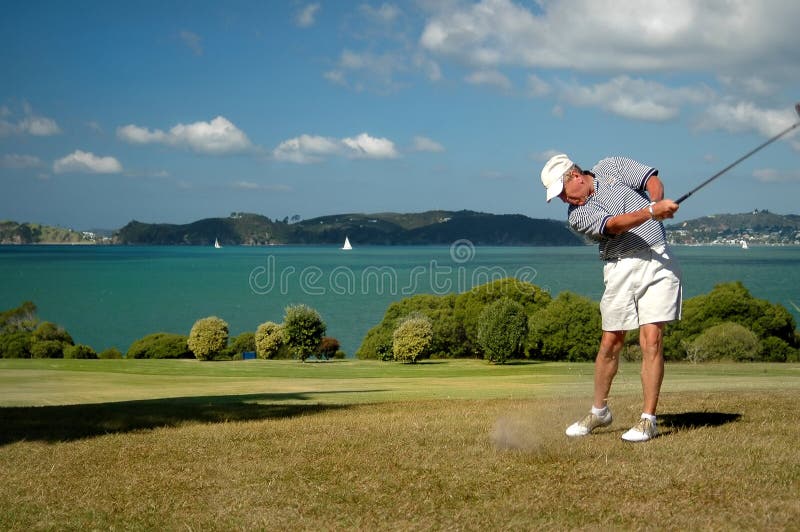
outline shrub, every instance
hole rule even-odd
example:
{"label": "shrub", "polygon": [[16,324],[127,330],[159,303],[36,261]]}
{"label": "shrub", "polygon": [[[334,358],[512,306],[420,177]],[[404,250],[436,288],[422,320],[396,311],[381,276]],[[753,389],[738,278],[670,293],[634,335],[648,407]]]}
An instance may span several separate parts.
{"label": "shrub", "polygon": [[123,357],[122,353],[115,347],[110,348],[106,349],[99,353],[98,356],[99,359],[122,359]]}
{"label": "shrub", "polygon": [[[34,303],[26,301],[16,308],[0,312],[0,333],[11,333],[23,331],[33,331],[36,327],[38,320],[36,313],[37,309]],[[15,358],[24,358],[22,357],[12,357]]]}
{"label": "shrub", "polygon": [[456,295],[452,294],[441,296],[426,294],[418,294],[390,304],[381,322],[369,330],[356,353],[356,358],[387,360],[393,359],[392,350],[393,334],[399,323],[407,316],[417,314],[427,316],[431,321],[433,328],[433,337],[429,352],[431,357],[446,358],[468,356],[471,352],[466,349],[467,342],[462,324],[456,316],[455,309]]}
{"label": "shrub", "polygon": [[5,358],[31,358],[30,348],[32,343],[32,336],[31,332],[23,330],[7,333],[0,335],[0,357]]}
{"label": "shrub", "polygon": [[242,353],[247,352],[256,352],[255,334],[252,332],[245,332],[232,339],[228,347],[223,352],[224,355],[231,358],[241,358]]}
{"label": "shrub", "polygon": [[331,337],[323,337],[318,349],[319,355],[325,359],[331,359],[336,357],[340,349],[340,344],[338,339]]}
{"label": "shrub", "polygon": [[255,349],[258,358],[265,359],[276,358],[280,349],[285,343],[285,330],[283,325],[268,321],[258,327],[254,337]]}
{"label": "shrub", "polygon": [[783,340],[773,336],[770,336],[761,341],[762,347],[761,357],[764,361],[775,362],[784,362],[796,360],[798,350]]}
{"label": "shrub", "polygon": [[162,359],[167,358],[171,359],[176,358],[194,358],[193,353],[189,349],[187,343],[188,338],[182,335],[169,333],[160,332],[151,334],[133,342],[127,352],[126,358],[131,358],[138,359],[145,358]]}
{"label": "shrub", "polygon": [[32,338],[34,342],[41,341],[59,341],[66,345],[73,345],[73,339],[66,330],[54,323],[46,321],[40,323],[32,333]]}
{"label": "shrub", "polygon": [[466,349],[473,355],[481,355],[481,345],[478,339],[478,329],[481,322],[480,317],[486,306],[494,302],[505,298],[520,304],[526,314],[530,315],[546,306],[551,300],[549,293],[530,283],[510,277],[491,282],[478,286],[467,292],[461,294],[457,297],[455,305],[456,317],[463,325],[466,341]]}
{"label": "shrub", "polygon": [[527,348],[529,357],[544,360],[567,360],[571,361],[594,360],[602,333],[602,326],[599,305],[591,300],[568,291],[561,293],[545,308],[531,316],[529,322],[529,334],[527,340]]}
{"label": "shrub", "polygon": [[301,305],[288,306],[285,310],[284,323],[286,342],[296,357],[303,361],[316,353],[326,330],[326,326],[318,312],[309,306]]}
{"label": "shrub", "polygon": [[508,298],[502,298],[486,306],[479,316],[477,339],[487,359],[496,363],[504,363],[507,359],[518,355],[521,351],[527,332],[527,323],[528,319],[523,305]]}
{"label": "shrub", "polygon": [[423,315],[417,314],[402,320],[393,333],[392,347],[395,361],[408,362],[414,363],[425,354],[430,347],[433,336],[433,328],[430,319]]}
{"label": "shrub", "polygon": [[689,344],[688,352],[690,359],[694,361],[725,360],[741,361],[748,360],[756,360],[759,356],[762,348],[761,343],[755,333],[737,323],[725,322],[707,329]]}
{"label": "shrub", "polygon": [[685,346],[689,345],[706,329],[725,322],[735,322],[754,332],[760,340],[764,341],[771,337],[781,340],[794,349],[798,346],[795,337],[795,320],[784,306],[753,297],[740,281],[716,285],[708,294],[693,297],[684,302],[682,320],[666,326],[664,342],[666,358],[675,360],[685,358]]}
{"label": "shrub", "polygon": [[66,348],[73,346],[66,345],[62,342],[57,340],[41,340],[39,341],[33,341],[30,346],[30,354],[32,358],[63,358]]}
{"label": "shrub", "polygon": [[191,329],[187,343],[188,347],[198,360],[211,360],[225,349],[228,343],[229,329],[227,322],[215,316],[198,319]]}
{"label": "shrub", "polygon": [[87,345],[81,344],[68,346],[64,350],[63,355],[65,359],[97,359],[98,357],[94,349]]}

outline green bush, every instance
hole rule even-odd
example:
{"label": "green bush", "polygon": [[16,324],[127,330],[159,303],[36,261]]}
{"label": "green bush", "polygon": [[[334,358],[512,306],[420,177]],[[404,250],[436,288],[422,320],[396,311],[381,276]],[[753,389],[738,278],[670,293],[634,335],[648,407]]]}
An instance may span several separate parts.
{"label": "green bush", "polygon": [[326,331],[326,326],[318,312],[309,306],[301,304],[292,306],[286,308],[283,322],[285,330],[286,343],[296,357],[303,361],[316,354],[317,350]]}
{"label": "green bush", "polygon": [[280,349],[286,342],[285,329],[283,325],[268,321],[258,327],[254,337],[255,349],[258,358],[265,359],[277,358]]}
{"label": "green bush", "polygon": [[532,315],[529,320],[529,332],[527,340],[528,355],[532,358],[543,360],[558,360],[581,361],[595,359],[602,332],[602,326],[599,305],[591,300],[568,291],[561,293],[546,307]]}
{"label": "green bush", "polygon": [[122,359],[123,357],[122,353],[116,347],[112,347],[104,350],[98,354],[98,359]]}
{"label": "green bush", "polygon": [[529,315],[545,307],[551,300],[549,293],[530,283],[511,277],[490,282],[476,287],[457,296],[455,304],[455,316],[463,326],[465,337],[465,348],[470,356],[480,356],[482,352],[481,344],[478,340],[478,329],[481,322],[480,317],[487,305],[502,299],[508,299],[522,305],[525,313]]}
{"label": "green bush", "polygon": [[32,343],[32,333],[25,330],[19,330],[0,335],[0,357],[5,358],[31,358],[30,348]]}
{"label": "green bush", "polygon": [[63,355],[65,359],[97,359],[98,356],[94,349],[87,345],[81,344],[71,345],[64,348]]}
{"label": "green bush", "polygon": [[392,349],[393,333],[402,319],[413,314],[424,315],[430,319],[433,327],[433,338],[429,351],[432,358],[446,358],[467,356],[466,341],[463,326],[456,316],[455,309],[456,295],[452,294],[441,296],[426,294],[418,294],[390,304],[381,322],[369,330],[355,356],[360,359],[370,359],[389,360],[393,359]]}
{"label": "green bush", "polygon": [[198,319],[191,329],[187,342],[188,347],[198,360],[212,360],[226,348],[228,342],[229,332],[229,328],[227,322],[215,316]]}
{"label": "green bush", "polygon": [[232,339],[229,345],[223,352],[224,355],[233,359],[240,359],[242,354],[246,352],[256,352],[255,334],[252,332],[244,332]]}
{"label": "green bush", "polygon": [[[23,331],[29,332],[34,330],[39,321],[36,314],[37,309],[34,303],[26,301],[16,308],[0,312],[0,334],[13,333]],[[24,357],[7,357],[10,358],[26,358]]]}
{"label": "green bush", "polygon": [[423,315],[418,314],[409,317],[401,321],[393,333],[392,348],[395,360],[406,363],[408,362],[415,363],[417,360],[425,355],[431,344],[433,336],[433,327],[430,319]]}
{"label": "green bush", "polygon": [[151,334],[133,342],[127,351],[126,358],[133,359],[151,358],[156,359],[194,358],[193,353],[189,349],[187,344],[188,338],[183,335],[161,332]]}
{"label": "green bush", "polygon": [[38,324],[38,325],[31,335],[34,342],[45,341],[59,341],[66,345],[73,345],[73,339],[66,330],[54,323],[47,321],[45,321]]}
{"label": "green bush", "polygon": [[[679,360],[685,358],[685,346],[689,345],[706,329],[725,322],[737,323],[754,332],[762,342],[771,337],[781,340],[795,350],[799,346],[795,337],[796,324],[792,316],[785,307],[760,299],[754,298],[740,281],[716,285],[708,294],[693,297],[684,302],[682,320],[668,324],[665,331],[664,346],[666,359]],[[777,345],[775,341],[770,340],[769,345]]]}
{"label": "green bush", "polygon": [[750,361],[758,359],[762,348],[761,343],[755,333],[740,324],[731,322],[725,322],[709,328],[702,333],[687,346],[687,358],[695,362],[715,360]]}
{"label": "green bush", "polygon": [[33,341],[30,346],[30,354],[32,358],[42,359],[45,358],[65,358],[65,352],[67,347],[73,347],[58,340],[40,340],[38,341]]}
{"label": "green bush", "polygon": [[508,358],[512,358],[520,354],[527,331],[527,323],[528,319],[523,305],[508,298],[502,298],[486,306],[480,314],[477,332],[477,340],[487,359],[495,363],[504,363]]}

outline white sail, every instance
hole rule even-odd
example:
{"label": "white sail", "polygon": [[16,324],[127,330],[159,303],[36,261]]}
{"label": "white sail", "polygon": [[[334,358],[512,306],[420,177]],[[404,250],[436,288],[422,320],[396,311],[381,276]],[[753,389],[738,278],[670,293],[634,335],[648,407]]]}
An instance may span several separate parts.
{"label": "white sail", "polygon": [[746,241],[744,240],[741,241],[742,249],[749,249],[749,247]]}
{"label": "white sail", "polygon": [[222,247],[219,242],[218,239],[215,238],[214,246],[217,250],[218,249]]}
{"label": "white sail", "polygon": [[351,245],[348,237],[346,236],[343,246],[341,249],[344,250],[352,250],[352,246]]}

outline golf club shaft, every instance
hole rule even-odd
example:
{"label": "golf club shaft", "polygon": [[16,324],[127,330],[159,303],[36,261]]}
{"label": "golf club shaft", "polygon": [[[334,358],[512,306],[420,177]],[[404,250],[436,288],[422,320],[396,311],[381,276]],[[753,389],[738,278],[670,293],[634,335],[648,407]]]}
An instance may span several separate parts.
{"label": "golf club shaft", "polygon": [[[776,135],[749,152],[721,170],[709,178],[693,189],[686,193],[675,201],[679,204],[690,196],[695,192],[708,184],[726,172],[762,149],[785,135],[799,126],[800,126],[800,122],[796,122],[791,126]],[[800,116],[800,103],[795,105],[795,110]]]}

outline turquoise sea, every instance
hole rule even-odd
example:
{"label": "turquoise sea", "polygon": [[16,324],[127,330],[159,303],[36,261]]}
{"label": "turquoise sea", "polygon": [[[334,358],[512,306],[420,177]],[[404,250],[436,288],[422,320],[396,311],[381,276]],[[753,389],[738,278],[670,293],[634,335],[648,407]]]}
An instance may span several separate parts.
{"label": "turquoise sea", "polygon": [[[474,247],[467,241],[459,241],[450,246],[426,247],[359,247],[347,252],[332,246],[226,247],[219,249],[200,247],[46,246],[0,246],[0,309],[9,309],[28,299],[37,304],[40,318],[62,324],[78,343],[87,343],[99,351],[112,346],[126,352],[131,342],[148,334],[161,331],[187,334],[197,319],[215,314],[229,322],[232,335],[254,330],[265,321],[281,322],[285,306],[303,302],[318,310],[328,326],[328,335],[338,338],[346,352],[352,356],[368,330],[380,321],[389,303],[415,293],[457,293],[494,278],[514,276],[549,290],[554,296],[567,289],[598,301],[602,292],[601,264],[595,247]],[[740,280],[755,296],[785,305],[800,323],[800,314],[791,303],[800,304],[800,247],[695,247],[677,246],[673,248],[684,269],[685,297],[706,293],[719,283]]]}

